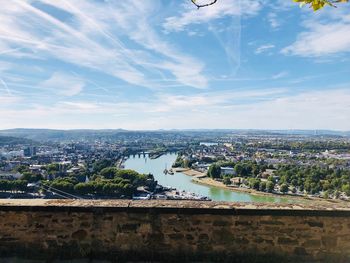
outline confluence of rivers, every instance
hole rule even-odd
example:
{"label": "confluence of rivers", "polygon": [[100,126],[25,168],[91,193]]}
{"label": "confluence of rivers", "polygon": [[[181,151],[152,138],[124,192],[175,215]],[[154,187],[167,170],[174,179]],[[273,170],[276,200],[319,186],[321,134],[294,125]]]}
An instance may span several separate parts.
{"label": "confluence of rivers", "polygon": [[163,173],[165,167],[169,169],[176,159],[177,155],[176,153],[170,153],[163,155],[156,159],[150,159],[147,154],[136,155],[132,156],[125,161],[125,169],[131,169],[141,173],[149,174],[150,173],[154,175],[155,180],[157,180],[159,185],[175,188],[180,191],[185,191],[208,197],[215,201],[251,202],[263,202],[286,203],[291,203],[296,201],[283,197],[265,196],[261,196],[240,192],[236,192],[216,187],[198,184],[192,181],[192,177],[179,172],[172,175]]}

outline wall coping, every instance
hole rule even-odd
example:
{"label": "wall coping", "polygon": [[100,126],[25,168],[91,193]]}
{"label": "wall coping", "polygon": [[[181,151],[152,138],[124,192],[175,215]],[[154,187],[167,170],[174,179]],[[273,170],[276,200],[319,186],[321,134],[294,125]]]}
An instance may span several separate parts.
{"label": "wall coping", "polygon": [[155,214],[159,213],[178,214],[193,214],[240,215],[260,216],[264,215],[281,216],[319,216],[342,217],[350,217],[350,206],[341,205],[340,207],[338,203],[320,206],[321,205],[287,204],[259,203],[216,202],[210,201],[178,201],[156,200],[144,200],[140,201],[130,200],[79,200],[21,199],[0,199],[0,212],[10,211],[47,212],[84,212],[101,214],[111,212],[144,213],[151,213]]}

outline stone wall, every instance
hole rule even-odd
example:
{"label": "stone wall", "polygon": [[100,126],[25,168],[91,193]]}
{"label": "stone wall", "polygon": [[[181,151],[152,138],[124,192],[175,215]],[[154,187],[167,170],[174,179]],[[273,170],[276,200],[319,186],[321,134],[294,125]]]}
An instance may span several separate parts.
{"label": "stone wall", "polygon": [[27,200],[1,200],[0,205],[0,257],[16,256],[24,258],[51,260],[55,258],[99,258],[119,262],[125,260],[189,261],[264,262],[309,262],[313,260],[328,262],[350,262],[350,209],[324,209],[315,207],[258,205],[208,202],[130,201],[58,201],[37,200],[32,203]]}

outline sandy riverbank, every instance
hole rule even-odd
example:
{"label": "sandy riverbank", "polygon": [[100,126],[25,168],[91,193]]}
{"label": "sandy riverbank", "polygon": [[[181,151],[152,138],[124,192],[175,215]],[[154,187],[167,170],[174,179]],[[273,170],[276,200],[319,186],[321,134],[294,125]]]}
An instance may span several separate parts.
{"label": "sandy riverbank", "polygon": [[206,173],[204,173],[188,168],[183,168],[179,167],[181,168],[173,168],[171,169],[175,172],[179,172],[184,174],[190,176],[198,178],[206,177]]}
{"label": "sandy riverbank", "polygon": [[206,173],[201,173],[203,172],[196,171],[192,169],[188,169],[181,172],[187,175],[192,176],[196,178],[203,178],[207,176]]}
{"label": "sandy riverbank", "polygon": [[319,204],[323,204],[338,203],[348,203],[347,201],[339,200],[326,199],[314,197],[304,196],[287,195],[270,193],[257,191],[253,189],[229,186],[226,185],[209,177],[204,173],[199,172],[191,169],[190,169],[180,171],[185,174],[193,177],[192,181],[199,184],[216,187],[227,190],[235,192],[239,192],[248,193],[257,196],[262,196],[277,197],[296,200],[300,200],[302,202],[314,201]]}

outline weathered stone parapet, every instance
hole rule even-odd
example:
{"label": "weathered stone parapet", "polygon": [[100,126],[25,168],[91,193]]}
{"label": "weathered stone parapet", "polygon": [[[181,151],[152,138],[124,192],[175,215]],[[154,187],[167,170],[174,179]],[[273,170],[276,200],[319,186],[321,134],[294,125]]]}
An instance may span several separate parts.
{"label": "weathered stone parapet", "polygon": [[16,255],[27,258],[49,259],[58,258],[101,258],[113,261],[130,260],[156,260],[179,261],[202,260],[234,262],[239,259],[247,259],[251,262],[274,262],[303,261],[348,262],[350,258],[350,208],[316,207],[297,205],[250,204],[238,203],[175,201],[81,200],[0,200],[0,252],[3,257]]}

